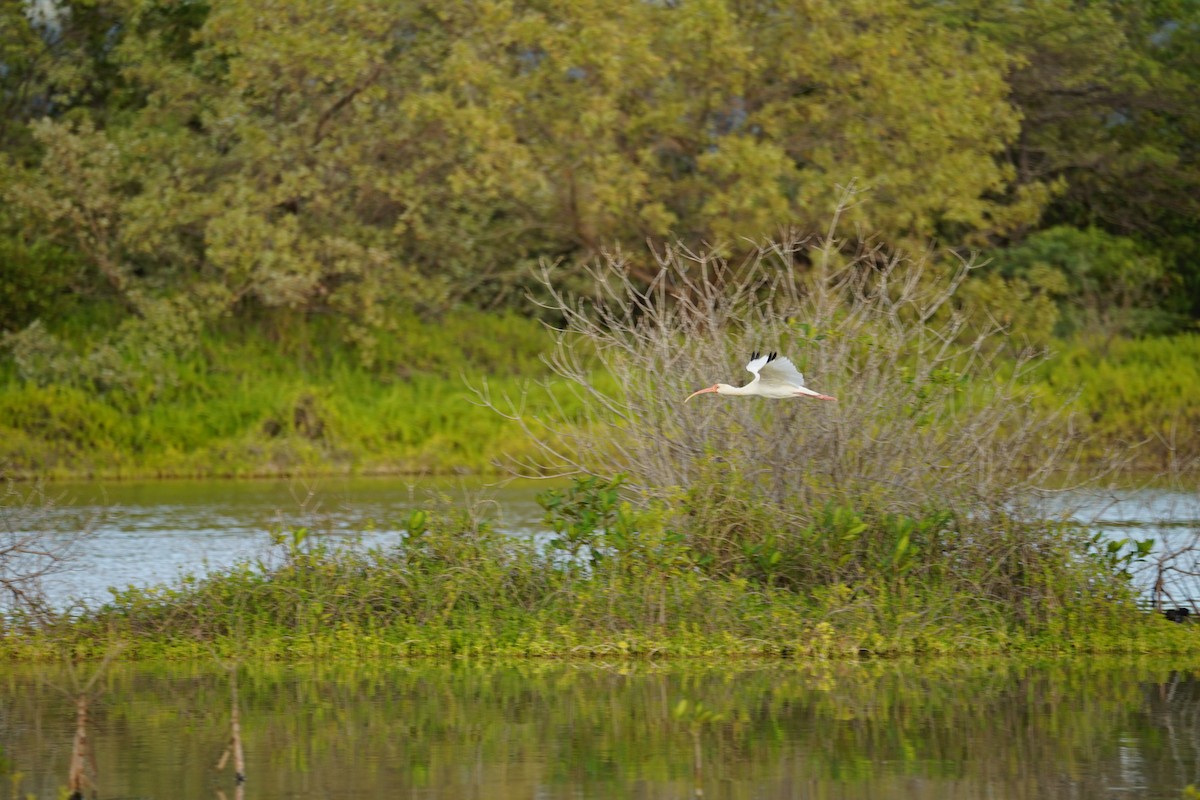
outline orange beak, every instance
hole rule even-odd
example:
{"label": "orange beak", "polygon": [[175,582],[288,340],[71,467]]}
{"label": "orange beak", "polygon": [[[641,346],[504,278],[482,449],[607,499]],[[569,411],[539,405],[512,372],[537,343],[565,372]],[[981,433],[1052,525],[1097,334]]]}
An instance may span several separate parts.
{"label": "orange beak", "polygon": [[684,402],[688,402],[692,398],[700,394],[707,393],[716,392],[718,387],[715,385],[697,391],[693,393],[686,398]]}

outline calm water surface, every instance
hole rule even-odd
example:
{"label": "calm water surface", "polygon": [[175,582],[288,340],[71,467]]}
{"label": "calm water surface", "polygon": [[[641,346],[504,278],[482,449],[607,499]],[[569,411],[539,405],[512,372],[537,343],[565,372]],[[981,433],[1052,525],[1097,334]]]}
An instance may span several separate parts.
{"label": "calm water surface", "polygon": [[[1001,661],[916,664],[902,662],[727,664],[717,666],[526,663],[515,666],[450,665],[426,662],[242,669],[238,680],[246,765],[245,798],[689,798],[772,798],[1051,799],[1142,798],[1180,800],[1188,783],[1200,783],[1200,676],[1188,665],[1102,659],[1029,665]],[[232,771],[214,769],[229,739],[230,675],[217,667],[116,666],[95,687],[90,726],[98,798],[235,798]],[[66,784],[75,720],[70,686],[88,675],[0,666],[0,797],[58,798]],[[701,701],[720,717],[698,726],[672,713],[681,700]]]}
{"label": "calm water surface", "polygon": [[517,535],[536,535],[544,526],[535,495],[551,487],[546,482],[522,481],[499,487],[486,486],[478,479],[322,478],[301,480],[255,481],[196,480],[63,484],[51,484],[46,493],[55,502],[38,515],[40,528],[68,535],[85,530],[93,534],[82,543],[76,570],[51,577],[45,586],[52,600],[61,607],[77,599],[90,604],[109,599],[108,586],[147,585],[173,580],[183,573],[201,574],[261,554],[269,545],[272,533],[303,527],[315,535],[361,537],[365,543],[393,543],[412,509],[445,499],[455,504],[471,503],[503,529]]}
{"label": "calm water surface", "polygon": [[[166,668],[116,664],[93,686],[90,729],[99,798],[615,798],[729,798],[964,798],[1181,798],[1187,784],[1200,785],[1200,663],[1091,659],[1030,665],[999,661],[920,664],[897,662],[687,665],[527,663],[511,667],[413,661],[336,667],[307,666],[243,668],[239,673],[240,704],[249,780],[238,794],[230,771],[214,770],[229,737],[230,675],[211,663]],[[37,520],[43,530],[91,530],[78,571],[57,577],[50,589],[57,602],[104,599],[106,586],[157,582],[251,558],[267,548],[272,532],[302,527],[320,535],[394,541],[410,511],[441,491],[457,503],[479,486],[385,479],[277,482],[164,482],[52,487],[58,501]],[[63,797],[75,725],[74,691],[89,674],[0,664],[0,798]],[[1077,511],[1081,518],[1112,536],[1196,537],[1200,515],[1193,492],[1131,492]],[[491,492],[491,515],[512,535],[537,536],[544,528],[535,496],[546,484],[519,484]],[[681,701],[701,702],[718,717],[701,725],[673,713]]]}

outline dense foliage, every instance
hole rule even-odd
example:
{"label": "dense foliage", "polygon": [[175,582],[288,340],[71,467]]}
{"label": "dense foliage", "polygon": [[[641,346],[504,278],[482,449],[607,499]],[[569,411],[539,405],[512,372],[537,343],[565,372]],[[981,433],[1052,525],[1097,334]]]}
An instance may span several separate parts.
{"label": "dense foliage", "polygon": [[[296,3],[0,0],[0,470],[8,474],[260,474],[309,470],[484,470],[497,452],[599,480],[547,505],[557,535],[552,545],[516,542],[469,521],[411,525],[404,543],[390,551],[329,550],[292,531],[280,559],[173,587],[131,590],[77,620],[37,620],[13,634],[90,654],[120,638],[180,649],[296,646],[304,653],[413,640],[412,652],[567,651],[587,647],[827,653],[1002,648],[1011,642],[1082,641],[1120,628],[1133,603],[1124,568],[1145,550],[1106,547],[1028,507],[1041,481],[1104,451],[1087,434],[1138,444],[1156,466],[1195,462],[1195,339],[1130,341],[1187,327],[1200,317],[1199,6],[1182,2],[833,2],[442,2],[371,0]],[[787,351],[841,402],[814,413],[804,405],[678,403],[762,347]],[[1095,364],[1068,350],[1061,373],[1033,354],[1062,336],[1120,358],[1119,389],[1082,387]],[[538,315],[560,327],[559,348],[539,363]],[[1127,401],[1148,355],[1162,363],[1139,385],[1156,389],[1154,404]],[[1079,391],[1092,419],[1074,424],[1060,406]],[[513,378],[553,373],[537,399]],[[617,475],[627,474],[626,506],[608,498]]]}
{"label": "dense foliage", "polygon": [[[854,179],[870,189],[843,219],[895,244],[937,238],[948,247],[1019,248],[1003,280],[1095,308],[1153,305],[1165,296],[1175,319],[1196,314],[1200,120],[1197,6],[1179,2],[1074,4],[1065,0],[998,6],[973,0],[861,2],[511,2],[174,2],[106,0],[36,4],[5,0],[0,10],[0,324],[17,342],[73,356],[82,381],[107,389],[120,349],[186,349],[221,316],[334,315],[341,335],[374,361],[377,335],[399,314],[437,314],[462,302],[486,307],[520,298],[530,265],[542,258],[580,264],[608,247],[655,241],[707,242],[735,255],[745,238],[823,227],[840,186]],[[1049,286],[1020,266],[1051,223],[1091,238],[1100,255],[1089,263],[1049,261],[1066,275]],[[25,378],[48,383],[59,376],[24,369]],[[84,322],[64,323],[82,305],[91,310]],[[1109,324],[1137,328],[1124,313]]]}

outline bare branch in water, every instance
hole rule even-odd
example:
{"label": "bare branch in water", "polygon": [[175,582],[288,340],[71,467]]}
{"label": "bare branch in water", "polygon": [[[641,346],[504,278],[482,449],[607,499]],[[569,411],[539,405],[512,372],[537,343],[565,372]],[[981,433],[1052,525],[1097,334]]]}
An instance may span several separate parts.
{"label": "bare branch in water", "polygon": [[49,524],[55,503],[39,485],[27,486],[9,482],[0,498],[0,607],[31,614],[43,618],[52,613],[45,595],[44,579],[78,567],[79,546],[92,532],[87,524],[78,529],[62,530]]}

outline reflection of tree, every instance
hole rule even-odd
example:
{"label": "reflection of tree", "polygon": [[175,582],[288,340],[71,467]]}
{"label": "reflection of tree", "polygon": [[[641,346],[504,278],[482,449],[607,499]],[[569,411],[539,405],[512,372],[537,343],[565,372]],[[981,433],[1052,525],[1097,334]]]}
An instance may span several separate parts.
{"label": "reflection of tree", "polygon": [[74,664],[68,664],[64,670],[64,680],[60,682],[51,680],[48,684],[58,693],[70,699],[74,709],[74,725],[72,731],[67,783],[65,791],[70,800],[83,800],[84,796],[97,797],[98,768],[90,733],[93,701],[106,691],[101,681],[113,660],[123,648],[119,645],[110,648],[102,662],[89,668],[91,673],[86,679],[82,678]]}
{"label": "reflection of tree", "polygon": [[240,665],[236,663],[227,666],[229,677],[231,706],[230,727],[231,731],[229,743],[217,763],[216,768],[218,772],[224,769],[231,756],[233,765],[236,787],[236,797],[240,799],[243,795],[243,785],[246,779],[244,752],[241,733],[237,675]]}
{"label": "reflection of tree", "polygon": [[[921,785],[923,798],[1102,796],[1113,786],[1149,795],[1196,782],[1200,753],[1200,679],[1143,661],[1114,659],[1095,663],[949,662],[925,665],[897,662],[680,666],[531,663],[485,667],[462,665],[257,666],[239,673],[239,688],[248,771],[262,790],[275,796],[364,795],[386,786],[390,794],[436,793],[469,797],[486,787],[488,797],[616,796],[636,784],[648,799],[692,795],[697,743],[704,795],[739,798],[796,796],[836,786],[843,797],[881,797]],[[107,673],[105,717],[91,732],[93,752],[105,771],[105,794],[113,796],[211,796],[216,744],[228,737],[228,675],[195,667],[124,666]],[[70,734],[71,710],[30,672],[15,671],[3,685],[0,745],[16,771],[41,769],[38,738],[22,735],[32,729]],[[681,697],[712,712],[694,736],[677,711]]]}
{"label": "reflection of tree", "polygon": [[1200,677],[1195,669],[1172,671],[1164,680],[1144,686],[1144,723],[1146,728],[1154,731],[1162,737],[1162,747],[1142,755],[1150,762],[1146,767],[1147,771],[1177,774],[1182,782],[1187,784],[1200,783],[1200,708]]}

